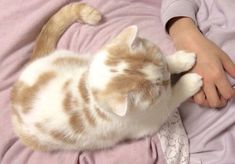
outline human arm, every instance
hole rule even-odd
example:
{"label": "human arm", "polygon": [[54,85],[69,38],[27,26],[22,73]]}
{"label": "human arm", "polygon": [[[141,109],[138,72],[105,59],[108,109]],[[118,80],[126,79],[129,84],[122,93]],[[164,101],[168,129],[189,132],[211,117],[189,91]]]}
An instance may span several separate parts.
{"label": "human arm", "polygon": [[197,55],[197,62],[195,66],[191,71],[197,73],[203,77],[204,84],[202,90],[200,91],[193,97],[194,101],[200,105],[209,107],[218,108],[224,106],[230,98],[234,96],[234,91],[226,76],[226,72],[233,77],[235,77],[235,65],[225,52],[224,52],[216,45],[201,34],[194,22],[191,18],[185,17],[177,17],[172,19],[167,23],[166,27],[175,45],[176,49],[183,49],[189,51],[195,52]]}

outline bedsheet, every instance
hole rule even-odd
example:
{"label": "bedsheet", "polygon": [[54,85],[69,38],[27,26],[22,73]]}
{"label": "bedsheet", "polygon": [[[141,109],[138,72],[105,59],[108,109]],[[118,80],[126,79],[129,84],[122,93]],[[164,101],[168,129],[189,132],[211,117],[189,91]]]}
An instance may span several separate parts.
{"label": "bedsheet", "polygon": [[[134,141],[122,143],[112,148],[104,150],[90,152],[64,151],[50,153],[33,151],[23,146],[19,141],[12,130],[10,115],[11,108],[10,105],[10,97],[11,87],[31,55],[35,40],[45,22],[59,9],[66,4],[74,2],[85,2],[98,9],[104,14],[104,22],[97,26],[82,25],[78,23],[73,24],[65,33],[60,40],[57,49],[68,49],[82,54],[88,52],[92,53],[99,49],[102,45],[118,33],[126,26],[134,24],[138,25],[141,36],[151,40],[160,46],[162,50],[170,53],[174,50],[162,27],[159,16],[161,1],[151,0],[86,0],[82,1],[60,0],[53,1],[41,0],[33,0],[29,1],[17,0],[2,0],[0,4],[0,77],[0,164],[76,164],[74,163],[88,164],[94,163],[109,164],[115,163],[128,164],[133,163],[138,164],[149,164],[156,163],[160,164],[169,163],[188,163],[188,146],[182,138],[187,138],[184,131],[181,132],[176,129],[183,129],[183,128],[178,112],[173,115],[171,121],[166,123],[160,133]],[[174,133],[176,137],[170,137]],[[187,153],[185,154],[176,154],[178,153]]]}
{"label": "bedsheet", "polygon": [[[134,24],[138,25],[140,31],[140,35],[155,42],[166,54],[171,54],[174,50],[172,43],[165,33],[160,20],[160,10],[161,0],[85,0],[81,1],[69,0],[56,0],[52,1],[44,0],[32,0],[28,1],[18,0],[1,0],[0,5],[0,92],[0,164],[7,164],[90,164],[95,163],[110,164],[114,163],[128,164],[132,163],[139,164],[150,164],[157,163],[159,164],[170,163],[177,151],[173,151],[170,147],[175,145],[168,134],[177,133],[170,131],[164,130],[153,136],[126,143],[122,143],[112,148],[106,150],[91,152],[63,151],[55,153],[34,152],[22,145],[14,134],[12,130],[10,118],[10,93],[12,85],[31,55],[35,40],[41,28],[52,14],[65,5],[72,2],[85,2],[97,8],[104,14],[105,20],[102,24],[94,27],[86,25],[74,24],[67,30],[58,43],[58,48],[72,50],[81,53],[94,52],[126,26]],[[180,108],[180,112],[190,145],[189,149],[190,153],[190,164],[231,164],[235,163],[235,120],[233,116],[235,115],[235,99],[232,99],[224,109],[218,110],[202,108],[195,104],[189,101],[183,104]],[[177,113],[172,120],[164,125],[165,129],[175,129],[169,126],[181,126]],[[164,149],[163,145],[168,145],[168,150]],[[233,85],[235,85],[235,80],[230,78]]]}

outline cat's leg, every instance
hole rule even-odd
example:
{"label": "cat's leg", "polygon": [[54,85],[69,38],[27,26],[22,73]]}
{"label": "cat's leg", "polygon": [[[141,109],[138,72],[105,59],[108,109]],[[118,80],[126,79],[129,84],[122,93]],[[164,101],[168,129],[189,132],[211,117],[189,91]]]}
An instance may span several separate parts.
{"label": "cat's leg", "polygon": [[168,64],[169,70],[170,72],[175,74],[187,71],[192,68],[195,63],[196,59],[196,55],[194,53],[190,53],[183,51],[178,51],[176,52],[172,55],[166,57],[167,62]]}
{"label": "cat's leg", "polygon": [[180,104],[185,101],[199,91],[203,83],[202,81],[202,77],[199,75],[195,73],[188,73],[184,75],[179,79],[179,80],[172,88],[171,103],[171,107],[174,108],[179,107]]}

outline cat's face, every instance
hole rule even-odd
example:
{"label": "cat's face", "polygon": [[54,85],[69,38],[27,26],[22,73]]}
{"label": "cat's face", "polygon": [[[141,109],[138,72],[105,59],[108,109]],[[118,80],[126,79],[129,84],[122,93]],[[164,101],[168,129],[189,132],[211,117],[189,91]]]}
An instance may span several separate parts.
{"label": "cat's face", "polygon": [[164,58],[159,48],[149,41],[141,38],[137,36],[137,26],[130,26],[122,31],[111,43],[107,44],[100,53],[98,53],[91,65],[89,76],[89,84],[92,90],[93,95],[99,106],[113,112],[118,115],[123,116],[128,113],[130,109],[138,111],[143,111],[147,109],[152,105],[157,102],[157,100],[170,84],[170,75]]}

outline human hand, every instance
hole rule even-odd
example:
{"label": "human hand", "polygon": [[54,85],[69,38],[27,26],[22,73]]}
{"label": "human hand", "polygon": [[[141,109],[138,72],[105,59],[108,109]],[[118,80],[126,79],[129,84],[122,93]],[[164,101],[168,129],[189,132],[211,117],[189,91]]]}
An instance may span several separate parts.
{"label": "human hand", "polygon": [[192,98],[196,103],[203,106],[215,108],[219,108],[225,106],[227,102],[231,97],[235,96],[235,92],[227,78],[225,73],[227,73],[233,77],[235,77],[235,65],[225,52],[224,52],[216,45],[211,41],[204,37],[199,31],[190,18],[180,18],[173,23],[169,29],[170,35],[171,35],[177,49],[182,49],[194,52],[197,54],[197,61],[194,67],[191,71],[197,73],[203,77],[203,83],[204,81],[203,88]]}
{"label": "human hand", "polygon": [[225,106],[227,102],[231,97],[235,96],[235,92],[227,78],[226,73],[227,73],[233,77],[235,77],[235,66],[231,59],[229,58],[227,54],[223,52],[220,48],[210,41],[204,38],[199,42],[195,43],[193,50],[197,55],[197,62],[195,66],[191,71],[197,73],[203,77],[203,87],[193,98],[196,103],[203,106],[215,108],[219,108]]}

